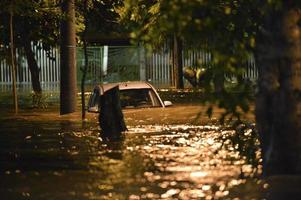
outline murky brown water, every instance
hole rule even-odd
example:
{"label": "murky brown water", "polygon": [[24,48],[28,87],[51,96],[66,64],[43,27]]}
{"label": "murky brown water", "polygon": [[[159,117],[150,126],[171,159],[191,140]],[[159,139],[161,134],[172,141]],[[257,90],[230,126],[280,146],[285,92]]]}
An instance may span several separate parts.
{"label": "murky brown water", "polygon": [[[219,135],[230,135],[231,131],[223,131],[217,126],[199,126],[177,125],[171,126],[157,125],[131,126],[125,135],[124,140],[117,142],[102,142],[98,137],[99,131],[95,123],[82,129],[80,124],[65,122],[60,123],[30,123],[16,122],[14,127],[9,127],[11,123],[2,123],[0,131],[0,167],[1,178],[0,185],[0,194],[7,199],[133,199],[236,199],[249,199],[253,198],[260,199],[261,191],[265,185],[253,178],[249,180],[244,177],[254,175],[252,168],[239,158],[238,153],[232,145],[222,145]],[[259,191],[250,193],[247,188],[251,183],[252,191]],[[241,185],[245,185],[243,189],[238,189]]]}

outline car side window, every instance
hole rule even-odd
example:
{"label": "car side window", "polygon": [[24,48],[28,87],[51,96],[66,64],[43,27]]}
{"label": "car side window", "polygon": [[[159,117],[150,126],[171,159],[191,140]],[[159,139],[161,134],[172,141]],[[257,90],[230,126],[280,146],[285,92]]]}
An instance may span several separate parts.
{"label": "car side window", "polygon": [[150,90],[149,89],[148,94],[151,100],[154,107],[160,107],[161,105],[157,96],[154,92],[155,91]]}
{"label": "car side window", "polygon": [[136,108],[141,107],[139,108],[146,107],[150,107],[154,106],[153,103],[151,96],[149,94],[149,90],[147,89],[131,89],[127,90],[121,90],[120,93],[121,107],[124,108]]}

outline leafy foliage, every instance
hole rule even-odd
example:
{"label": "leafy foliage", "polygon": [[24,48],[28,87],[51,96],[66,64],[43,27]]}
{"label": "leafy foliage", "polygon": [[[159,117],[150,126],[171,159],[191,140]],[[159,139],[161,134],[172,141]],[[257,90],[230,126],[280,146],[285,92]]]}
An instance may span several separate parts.
{"label": "leafy foliage", "polygon": [[29,1],[31,0],[24,1],[19,0],[15,1],[1,1],[1,8],[3,5],[4,8],[2,12],[0,12],[1,16],[1,23],[0,32],[2,40],[0,45],[8,45],[9,41],[8,30],[8,15],[11,8],[14,16],[14,25],[15,39],[16,47],[22,46],[22,42],[24,38],[24,33],[28,36],[31,41],[36,42],[42,42],[44,50],[47,50],[53,45],[57,44],[58,40],[59,31],[59,20],[61,16],[59,8],[55,1],[48,0],[38,1]]}
{"label": "leafy foliage", "polygon": [[[88,40],[92,38],[92,40],[95,38],[106,36],[107,37],[112,35],[116,35],[120,34],[124,32],[124,28],[120,24],[118,21],[119,15],[116,11],[117,7],[121,6],[123,1],[119,0],[87,0],[87,10],[84,9],[83,2],[82,0],[77,0],[76,5],[77,31],[79,37],[77,42],[82,43],[85,28],[86,26],[86,36]],[[88,21],[84,24],[84,17]]]}
{"label": "leafy foliage", "polygon": [[34,108],[41,108],[46,109],[48,107],[47,100],[47,99],[49,96],[44,94],[38,93],[32,93],[31,96],[32,100],[32,104],[31,107]]}
{"label": "leafy foliage", "polygon": [[[257,35],[262,29],[264,22],[264,16],[275,10],[281,9],[284,6],[300,6],[299,1],[264,0],[245,0],[241,1],[223,0],[154,0],[150,1],[142,0],[125,0],[124,6],[119,11],[122,22],[126,23],[132,32],[131,35],[135,41],[141,40],[150,46],[155,47],[165,41],[175,33],[182,38],[187,48],[201,48],[211,53],[211,60],[209,64],[197,63],[202,67],[206,69],[206,74],[203,83],[203,88],[207,97],[205,101],[214,103],[226,110],[220,121],[223,122],[225,117],[230,115],[234,118],[240,120],[240,114],[245,113],[249,111],[249,105],[255,98],[248,92],[254,90],[253,85],[242,76],[246,69],[248,60],[253,56],[256,46]],[[226,79],[226,77],[231,77],[234,82]],[[212,113],[209,107],[208,114]]]}
{"label": "leafy foliage", "polygon": [[244,143],[254,147],[254,140],[251,138],[256,138],[256,132],[252,132],[250,141],[244,140],[244,131],[240,131],[244,123],[243,119],[241,115],[251,111],[250,106],[254,101],[254,88],[250,81],[244,78],[243,74],[247,67],[247,62],[254,54],[256,50],[256,43],[260,34],[265,33],[264,26],[266,16],[270,16],[272,12],[280,10],[286,6],[300,8],[301,5],[300,1],[268,0],[186,0],[155,0],[151,1],[137,0],[125,0],[124,8],[120,9],[122,20],[127,23],[132,31],[132,37],[136,40],[142,40],[150,46],[155,47],[168,39],[171,35],[175,34],[183,40],[187,48],[195,49],[202,49],[210,53],[211,59],[209,63],[198,63],[199,67],[205,68],[205,73],[202,87],[205,98],[202,99],[203,103],[211,103],[207,111],[207,115],[212,116],[214,104],[225,110],[220,117],[220,122],[223,123],[228,120],[236,121],[233,126],[237,131],[235,135],[231,138],[233,144],[237,144],[243,156],[250,153],[250,162],[255,164],[255,150],[247,151],[244,147]]}
{"label": "leafy foliage", "polygon": [[[182,38],[187,48],[200,48],[210,52],[211,56],[211,62],[206,65],[198,63],[207,70],[203,84],[203,88],[207,97],[207,101],[216,103],[219,107],[227,109],[222,119],[231,114],[238,119],[240,119],[240,112],[238,110],[245,112],[249,111],[248,105],[253,99],[246,91],[250,91],[251,87],[250,82],[243,79],[242,75],[251,56],[255,46],[256,40],[256,34],[262,22],[262,18],[259,11],[263,2],[247,0],[241,1],[219,0],[176,0],[172,1],[162,0],[145,1],[141,0],[126,0],[123,7],[119,10],[122,21],[126,23],[132,31],[131,36],[136,40],[141,40],[150,46],[155,47],[163,43],[175,33]],[[227,82],[224,76],[231,76],[237,81],[230,87],[226,88],[219,85]],[[210,116],[211,110],[209,107],[208,113]]]}

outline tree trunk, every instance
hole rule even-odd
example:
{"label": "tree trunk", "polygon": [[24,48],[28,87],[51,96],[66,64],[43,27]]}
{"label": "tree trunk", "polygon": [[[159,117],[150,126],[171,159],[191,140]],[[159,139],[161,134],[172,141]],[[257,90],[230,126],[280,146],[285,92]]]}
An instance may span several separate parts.
{"label": "tree trunk", "polygon": [[85,63],[84,61],[84,66],[85,67],[81,68],[82,73],[81,86],[81,96],[82,114],[82,120],[85,120],[86,116],[85,103],[85,83],[87,71],[88,65],[88,59],[87,46],[86,37],[88,22],[87,13],[88,11],[87,6],[87,0],[84,0],[84,18],[85,28],[83,34],[83,41],[84,57]]}
{"label": "tree trunk", "polygon": [[34,92],[34,93],[39,95],[42,93],[42,89],[40,83],[39,77],[39,73],[40,71],[36,60],[34,56],[34,52],[33,52],[31,47],[31,43],[30,39],[26,36],[24,37],[23,38],[23,44],[27,60],[27,61],[31,75],[32,83],[32,88]]}
{"label": "tree trunk", "polygon": [[257,41],[256,58],[256,63],[259,68],[259,77],[258,86],[259,91],[257,95],[256,106],[256,121],[261,144],[263,161],[263,171],[264,175],[289,174],[301,174],[301,119],[300,121],[301,107],[300,101],[301,93],[301,31],[300,27],[301,17],[301,11],[290,7],[286,4],[281,11],[275,11],[266,18],[265,25],[262,32]]}
{"label": "tree trunk", "polygon": [[[13,22],[13,12],[11,7],[10,14],[9,22],[10,28],[10,41],[11,59],[12,74],[13,80],[13,94],[14,104],[15,114],[19,113],[18,112],[18,100],[16,86],[16,73],[15,58],[16,56],[14,50],[14,45]],[[12,8],[12,5],[11,6]]]}
{"label": "tree trunk", "polygon": [[62,3],[62,11],[64,15],[64,19],[62,20],[61,29],[61,68],[60,91],[60,114],[66,114],[74,112],[76,109],[76,91],[77,87],[76,74],[76,52],[75,29],[75,9],[74,0],[64,0]]}
{"label": "tree trunk", "polygon": [[85,83],[87,71],[88,65],[88,61],[87,46],[86,41],[84,38],[83,40],[84,46],[83,44],[84,51],[84,55],[85,63],[83,68],[81,68],[82,73],[81,86],[81,97],[82,113],[82,119],[83,121],[86,117],[85,98]]}
{"label": "tree trunk", "polygon": [[225,77],[224,79],[224,74],[221,70],[220,72],[216,72],[216,74],[214,74],[213,80],[214,86],[214,90],[216,94],[221,94],[224,90],[225,88],[224,87]]}
{"label": "tree trunk", "polygon": [[183,70],[182,57],[182,53],[183,47],[181,39],[175,34],[173,40],[173,73],[175,88],[178,89],[182,89],[184,88],[183,79]]}

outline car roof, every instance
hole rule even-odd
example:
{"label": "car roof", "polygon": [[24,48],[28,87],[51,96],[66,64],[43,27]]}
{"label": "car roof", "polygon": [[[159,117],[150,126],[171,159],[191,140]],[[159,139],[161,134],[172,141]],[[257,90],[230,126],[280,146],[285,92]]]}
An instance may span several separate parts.
{"label": "car roof", "polygon": [[114,87],[119,86],[119,90],[137,89],[154,89],[149,83],[142,81],[134,81],[130,82],[123,82],[113,83],[101,84],[96,87],[104,89],[103,90],[103,92],[105,92],[109,90]]}
{"label": "car roof", "polygon": [[127,82],[109,83],[96,85],[94,89],[98,90],[100,95],[102,95],[107,91],[117,86],[119,86],[119,90],[123,90],[138,89],[149,89],[153,91],[158,99],[160,103],[163,108],[165,107],[164,104],[161,99],[156,90],[150,83],[143,81],[131,81]]}

